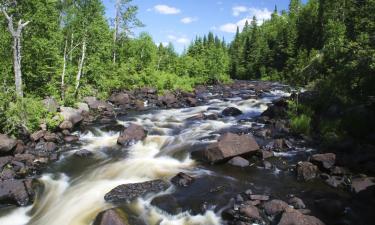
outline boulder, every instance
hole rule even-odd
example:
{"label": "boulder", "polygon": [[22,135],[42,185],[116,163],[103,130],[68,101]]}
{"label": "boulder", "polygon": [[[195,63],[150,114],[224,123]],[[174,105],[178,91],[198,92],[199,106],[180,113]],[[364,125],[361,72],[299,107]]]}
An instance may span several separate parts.
{"label": "boulder", "polygon": [[318,167],[315,165],[309,162],[299,162],[297,165],[297,175],[298,179],[301,179],[305,181],[311,180],[315,178],[316,178],[318,171]]}
{"label": "boulder", "polygon": [[132,201],[139,197],[141,197],[147,194],[152,193],[157,193],[166,190],[170,185],[166,182],[162,180],[158,179],[159,180],[155,180],[139,183],[135,183],[119,185],[106,194],[104,198],[107,202],[113,203],[117,203],[126,202]]}
{"label": "boulder", "polygon": [[265,195],[260,195],[252,194],[249,196],[251,200],[267,201],[269,200],[269,196]]}
{"label": "boulder", "polygon": [[295,209],[305,209],[306,207],[306,206],[303,201],[302,199],[296,197],[292,197],[288,200],[288,204],[292,205]]}
{"label": "boulder", "polygon": [[80,150],[74,153],[74,156],[81,158],[85,158],[89,157],[93,155],[93,152],[90,151],[85,149],[81,149],[83,150]]}
{"label": "boulder", "polygon": [[281,200],[280,200],[275,199],[264,203],[263,204],[262,206],[265,211],[267,215],[272,216],[278,215],[279,214],[283,212],[284,212],[285,209],[289,207],[289,205],[285,202]]}
{"label": "boulder", "polygon": [[145,139],[147,135],[147,132],[142,126],[135,124],[132,123],[126,128],[122,131],[118,139],[117,138],[117,143],[124,146],[130,146],[141,140]]}
{"label": "boulder", "polygon": [[225,108],[222,112],[221,114],[224,116],[237,116],[242,114],[242,111],[234,107],[227,107],[229,108]]}
{"label": "boulder", "polygon": [[182,211],[180,206],[179,205],[177,200],[174,196],[167,194],[168,195],[163,195],[155,197],[151,202],[151,205],[155,206],[171,215],[175,215],[181,212]]}
{"label": "boulder", "polygon": [[328,170],[334,166],[336,159],[336,155],[333,153],[326,153],[324,154],[316,154],[311,156],[310,161],[316,165],[322,170]]}
{"label": "boulder", "polygon": [[258,144],[252,136],[246,135],[239,135],[231,133],[227,133],[222,135],[221,135],[217,142],[210,144],[205,150],[196,151],[192,153],[193,157],[206,161],[213,163],[232,158],[233,157],[245,154],[250,153],[256,152],[259,148]]}
{"label": "boulder", "polygon": [[82,113],[85,112],[89,112],[89,107],[87,103],[80,102],[76,104],[77,109]]}
{"label": "boulder", "polygon": [[44,137],[44,136],[46,133],[46,131],[44,130],[40,130],[38,131],[37,131],[30,135],[31,140],[35,142],[39,140]]}
{"label": "boulder", "polygon": [[95,219],[93,225],[129,225],[128,220],[125,214],[120,211],[121,210],[115,209],[109,209],[104,211],[103,211],[98,214]]}
{"label": "boulder", "polygon": [[60,107],[60,113],[61,115],[64,119],[64,121],[70,121],[73,125],[73,126],[78,123],[82,121],[83,119],[82,115],[81,114],[80,110],[72,108],[73,107]]}
{"label": "boulder", "polygon": [[51,97],[47,97],[49,98],[44,99],[42,102],[47,111],[50,112],[54,113],[58,111],[59,106],[58,102],[53,98]]}
{"label": "boulder", "polygon": [[245,206],[241,206],[239,210],[242,215],[251,219],[255,219],[257,220],[261,219],[261,218],[258,208],[252,205],[243,205]]}
{"label": "boulder", "polygon": [[45,141],[50,142],[56,142],[60,139],[57,134],[48,132],[46,133],[45,133],[44,137],[43,137]]}
{"label": "boulder", "polygon": [[368,187],[373,186],[375,185],[375,178],[371,177],[366,177],[362,178],[354,178],[352,181],[352,186],[351,184],[352,190],[356,193],[358,193],[367,189]]}
{"label": "boulder", "polygon": [[228,161],[228,165],[229,164],[233,166],[242,167],[246,167],[250,165],[249,161],[239,156],[238,156],[236,157],[235,157]]}
{"label": "boulder", "polygon": [[65,130],[69,130],[73,128],[73,123],[70,121],[63,121],[59,126],[60,129]]}
{"label": "boulder", "polygon": [[187,97],[186,100],[189,106],[193,106],[191,107],[197,106],[198,101],[197,100],[196,98],[191,97]]}
{"label": "boulder", "polygon": [[305,215],[298,211],[293,209],[286,209],[281,218],[278,224],[279,225],[324,225],[324,223],[317,218],[313,216],[311,216]]}
{"label": "boulder", "polygon": [[266,159],[274,157],[274,153],[272,151],[266,150],[261,150],[260,153],[261,157],[263,160]]}
{"label": "boulder", "polygon": [[129,95],[126,93],[121,92],[119,93],[113,93],[110,98],[109,101],[117,105],[125,105],[130,104],[131,100]]}
{"label": "boulder", "polygon": [[79,140],[79,136],[75,135],[67,135],[64,137],[64,141],[68,143],[77,142]]}
{"label": "boulder", "polygon": [[158,99],[160,102],[168,107],[170,107],[174,104],[177,103],[177,99],[175,95],[173,93],[169,92],[168,92],[163,96],[159,96]]}
{"label": "boulder", "polygon": [[6,180],[0,181],[0,204],[8,204],[21,206],[25,206],[31,203],[33,199],[33,194],[30,181],[27,181],[12,179],[8,180]]}
{"label": "boulder", "polygon": [[190,185],[190,184],[194,182],[194,178],[184,173],[181,172],[179,173],[171,179],[171,181],[174,185],[179,186],[185,187]]}
{"label": "boulder", "polygon": [[4,157],[0,157],[0,171],[1,171],[3,167],[11,162],[13,158],[12,156],[2,156]]}
{"label": "boulder", "polygon": [[9,137],[9,136],[2,134],[0,134],[0,154],[6,154],[13,150],[14,147],[16,146],[17,142],[15,139]]}

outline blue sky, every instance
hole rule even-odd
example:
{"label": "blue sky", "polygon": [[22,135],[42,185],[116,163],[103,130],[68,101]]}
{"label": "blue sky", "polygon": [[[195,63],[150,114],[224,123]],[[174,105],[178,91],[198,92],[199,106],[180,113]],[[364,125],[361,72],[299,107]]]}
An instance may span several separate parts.
{"label": "blue sky", "polygon": [[[233,1],[229,0],[133,0],[133,4],[137,5],[139,9],[138,17],[146,26],[140,29],[135,30],[135,34],[145,31],[151,35],[156,43],[165,43],[172,42],[178,52],[182,52],[185,47],[198,35],[202,36],[210,31],[212,31],[220,37],[224,37],[227,42],[232,41],[237,25],[242,27],[246,20],[251,20],[254,14],[258,19],[260,24],[264,20],[269,18],[276,4],[279,11],[288,8],[289,0],[237,0]],[[115,0],[103,0],[106,10],[107,17],[112,18],[114,15],[114,4]]]}

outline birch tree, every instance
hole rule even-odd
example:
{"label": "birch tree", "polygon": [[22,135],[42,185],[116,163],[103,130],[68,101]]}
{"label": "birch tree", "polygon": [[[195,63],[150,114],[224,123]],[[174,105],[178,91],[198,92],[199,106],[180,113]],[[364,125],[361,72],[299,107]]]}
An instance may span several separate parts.
{"label": "birch tree", "polygon": [[12,37],[13,41],[12,47],[13,49],[13,64],[15,81],[16,91],[17,96],[21,98],[23,97],[22,80],[21,59],[22,58],[21,53],[22,45],[21,41],[22,33],[23,29],[31,22],[29,21],[23,22],[22,19],[19,20],[16,28],[12,15],[8,15],[6,8],[3,4],[1,7],[1,11],[4,15],[7,20],[8,24],[8,29]]}

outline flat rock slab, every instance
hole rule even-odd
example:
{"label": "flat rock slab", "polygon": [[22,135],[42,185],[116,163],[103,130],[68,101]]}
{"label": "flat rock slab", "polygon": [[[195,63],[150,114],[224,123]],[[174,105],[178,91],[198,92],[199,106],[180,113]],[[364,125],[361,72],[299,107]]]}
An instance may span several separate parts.
{"label": "flat rock slab", "polygon": [[157,193],[165,190],[169,188],[170,184],[162,180],[158,179],[159,180],[155,180],[139,183],[126,184],[120,185],[113,189],[105,195],[104,199],[108,202],[114,203],[129,202],[134,200],[139,197],[145,196],[146,194],[153,193]]}
{"label": "flat rock slab", "polygon": [[311,216],[305,215],[298,211],[293,209],[287,209],[282,215],[282,216],[278,224],[279,225],[324,225],[324,223],[317,218],[313,216]]}
{"label": "flat rock slab", "polygon": [[199,151],[193,152],[192,155],[199,160],[207,161],[211,163],[215,163],[221,161],[229,159],[233,157],[253,152],[255,153],[259,148],[259,146],[253,137],[248,135],[239,135],[231,133],[226,133],[221,135],[217,142],[210,144],[206,149]]}
{"label": "flat rock slab", "polygon": [[373,186],[375,185],[375,178],[371,177],[367,177],[363,178],[356,178],[352,180],[352,185],[351,185],[353,190],[357,193],[361,191],[366,190],[368,187]]}

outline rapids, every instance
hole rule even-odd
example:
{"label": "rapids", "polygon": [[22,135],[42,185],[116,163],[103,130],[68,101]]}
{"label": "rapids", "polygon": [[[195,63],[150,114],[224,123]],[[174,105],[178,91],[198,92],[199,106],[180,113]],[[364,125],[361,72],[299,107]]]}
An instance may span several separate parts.
{"label": "rapids", "polygon": [[[98,124],[79,131],[80,139],[78,144],[64,147],[60,160],[54,163],[39,180],[43,184],[37,195],[35,202],[32,206],[2,211],[0,215],[0,225],[85,225],[92,224],[93,220],[98,213],[114,206],[104,201],[104,195],[117,185],[159,179],[167,180],[182,171],[196,177],[196,182],[187,190],[178,190],[172,187],[164,192],[175,196],[182,204],[183,211],[175,215],[170,215],[151,205],[151,201],[156,195],[147,196],[123,207],[135,218],[139,217],[145,224],[180,225],[217,225],[223,223],[220,214],[236,192],[245,190],[248,186],[264,193],[270,193],[277,189],[279,193],[289,193],[290,183],[294,178],[287,174],[281,173],[278,167],[269,172],[256,167],[244,170],[225,166],[208,165],[204,166],[199,164],[190,158],[189,151],[193,150],[212,141],[224,131],[232,129],[247,129],[253,126],[263,126],[250,121],[255,116],[260,115],[271,101],[280,97],[290,95],[279,88],[258,99],[250,99],[244,100],[240,98],[220,99],[212,96],[206,105],[190,108],[159,110],[154,110],[143,112],[134,112],[118,118],[117,124],[106,125]],[[148,132],[147,138],[127,149],[123,149],[116,144],[120,125],[127,126],[130,122],[142,125]],[[215,120],[195,120],[190,118],[202,112],[219,113],[225,108],[232,106],[238,108],[245,113],[237,117],[226,117]],[[94,152],[94,157],[78,159],[72,154],[81,149],[86,149]],[[281,157],[294,157],[299,151],[289,154]],[[216,193],[215,188],[224,190]],[[307,152],[305,148],[300,152]]]}

